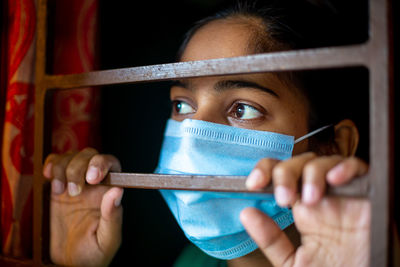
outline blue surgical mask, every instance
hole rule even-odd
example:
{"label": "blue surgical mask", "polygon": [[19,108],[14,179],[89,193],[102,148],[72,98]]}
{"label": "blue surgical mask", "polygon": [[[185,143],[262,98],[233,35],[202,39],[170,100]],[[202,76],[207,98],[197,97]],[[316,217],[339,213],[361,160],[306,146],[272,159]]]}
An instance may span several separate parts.
{"label": "blue surgical mask", "polygon": [[[171,174],[218,175],[248,175],[260,159],[268,157],[283,160],[291,157],[295,141],[293,136],[286,135],[270,132],[245,129],[203,121],[189,119],[179,122],[170,119],[167,124],[159,161],[156,173]],[[239,220],[239,214],[245,207],[256,207],[268,215],[283,229],[293,223],[292,212],[288,209],[279,207],[275,201],[273,195],[267,194],[245,193],[206,192],[171,190],[160,190],[162,195],[180,226],[189,240],[209,255],[221,259],[231,259],[243,256],[255,250],[257,246],[247,233]],[[304,136],[301,140],[326,128],[325,127]]]}

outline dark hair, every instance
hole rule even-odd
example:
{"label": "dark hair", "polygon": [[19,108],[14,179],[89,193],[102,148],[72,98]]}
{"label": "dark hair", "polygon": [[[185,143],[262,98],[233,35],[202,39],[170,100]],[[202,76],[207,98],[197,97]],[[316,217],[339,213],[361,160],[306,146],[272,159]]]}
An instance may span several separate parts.
{"label": "dark hair", "polygon": [[[332,46],[341,45],[347,42],[358,42],[365,37],[360,35],[343,32],[346,27],[339,27],[345,23],[338,18],[337,10],[327,1],[285,0],[271,1],[239,1],[213,15],[198,21],[186,34],[177,54],[177,59],[180,59],[188,43],[192,37],[199,29],[212,21],[226,19],[238,19],[237,23],[247,23],[246,18],[254,18],[259,20],[259,25],[248,25],[253,34],[250,39],[252,50],[249,54],[263,53],[277,51]],[[353,109],[355,98],[359,97],[358,88],[365,89],[368,83],[368,72],[363,69],[337,69],[335,70],[322,70],[289,72],[283,73],[285,79],[289,78],[304,94],[309,101],[310,114],[308,127],[310,131],[322,126],[336,123],[345,118],[353,119],[361,130],[368,132],[368,127],[357,122],[359,118],[354,118],[354,114],[365,118],[368,111],[368,95],[363,94],[363,100],[367,105],[361,108],[361,114],[356,114]],[[334,136],[334,130],[332,128],[320,133],[310,140],[311,148],[315,149],[322,143],[332,143]],[[325,3],[321,5],[315,5],[314,2]],[[366,150],[361,154],[368,154]],[[368,155],[361,155],[366,159]]]}
{"label": "dark hair", "polygon": [[[187,44],[198,29],[212,21],[240,17],[252,17],[260,19],[265,31],[274,41],[279,42],[277,46],[273,47],[273,51],[280,50],[287,50],[328,46],[338,45],[343,44],[344,39],[351,42],[358,42],[366,37],[355,34],[347,34],[343,32],[344,26],[339,25],[345,24],[339,19],[336,11],[329,1],[308,0],[273,0],[255,1],[245,0],[243,1],[236,1],[233,5],[228,3],[228,6],[210,16],[204,18],[196,22],[190,30],[185,34],[184,39],[178,51],[178,60],[179,60]],[[271,45],[265,46],[258,46],[254,53],[270,52]],[[323,5],[311,4],[314,2],[321,2],[326,3]],[[261,41],[259,38],[254,41]]]}

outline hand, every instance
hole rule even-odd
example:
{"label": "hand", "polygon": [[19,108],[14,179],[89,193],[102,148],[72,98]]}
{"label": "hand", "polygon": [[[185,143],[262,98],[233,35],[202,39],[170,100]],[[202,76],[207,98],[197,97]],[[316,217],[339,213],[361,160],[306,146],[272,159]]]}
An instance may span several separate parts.
{"label": "hand", "polygon": [[[364,175],[368,170],[368,166],[362,161],[353,157],[347,159],[337,155],[318,157],[313,152],[308,152],[284,161],[269,159],[264,159],[259,162],[247,180],[247,187],[251,190],[256,190],[266,186],[272,181],[274,185],[274,192],[277,203],[281,206],[291,206],[296,226],[301,236],[301,245],[296,249],[282,230],[277,226],[273,220],[259,210],[252,208],[248,208],[242,211],[240,218],[245,228],[258,245],[261,250],[274,266],[369,266],[370,205],[369,200],[333,197],[324,197],[324,191],[327,183],[333,186],[341,185],[358,176]],[[297,187],[301,177],[301,199],[298,198]]]}
{"label": "hand", "polygon": [[[124,191],[120,188],[97,185],[109,171],[121,171],[120,163],[116,158],[110,155],[100,155],[95,149],[87,148],[78,153],[52,154],[46,158],[43,170],[43,174],[46,178],[51,179],[52,189],[50,211],[50,253],[52,261],[56,264],[74,266],[104,266],[110,263],[121,242],[122,207],[120,202]],[[85,180],[92,185],[85,187]]]}

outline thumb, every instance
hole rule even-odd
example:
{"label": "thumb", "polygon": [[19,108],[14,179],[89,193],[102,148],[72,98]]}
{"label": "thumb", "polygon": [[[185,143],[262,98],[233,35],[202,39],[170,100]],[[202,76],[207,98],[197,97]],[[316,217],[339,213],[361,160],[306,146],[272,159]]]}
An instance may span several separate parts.
{"label": "thumb", "polygon": [[123,189],[121,188],[113,187],[106,192],[103,196],[101,204],[101,215],[97,232],[97,240],[100,248],[107,258],[108,257],[112,258],[117,251],[121,243],[122,239],[122,218],[123,210],[121,205],[121,201],[123,194]]}
{"label": "thumb", "polygon": [[261,211],[254,208],[245,208],[240,215],[240,220],[248,233],[257,244],[265,256],[269,259],[273,266],[293,266],[294,260],[295,248],[286,235],[273,220]]}

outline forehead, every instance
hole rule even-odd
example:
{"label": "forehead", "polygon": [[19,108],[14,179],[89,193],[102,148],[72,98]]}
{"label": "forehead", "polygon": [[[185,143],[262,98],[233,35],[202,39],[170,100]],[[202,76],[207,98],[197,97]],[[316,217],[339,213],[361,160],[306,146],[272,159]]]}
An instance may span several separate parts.
{"label": "forehead", "polygon": [[210,59],[242,56],[248,54],[248,49],[252,31],[248,24],[242,23],[237,19],[221,19],[209,23],[200,28],[191,38],[181,58],[181,61],[203,60]]}
{"label": "forehead", "polygon": [[[225,19],[214,20],[199,28],[189,41],[181,57],[181,61],[191,61],[233,57],[249,55],[254,53],[254,45],[257,41],[256,34],[265,33],[264,40],[269,43],[269,49],[273,51],[278,49],[271,38],[266,32],[262,22],[259,18],[251,17],[238,16]],[[291,87],[290,90],[298,96],[302,95],[288,77],[290,75],[264,74],[259,75],[251,74],[247,76],[259,77],[255,80],[271,83],[273,81],[282,85],[281,87]],[[204,78],[200,78],[195,80],[204,80]]]}

